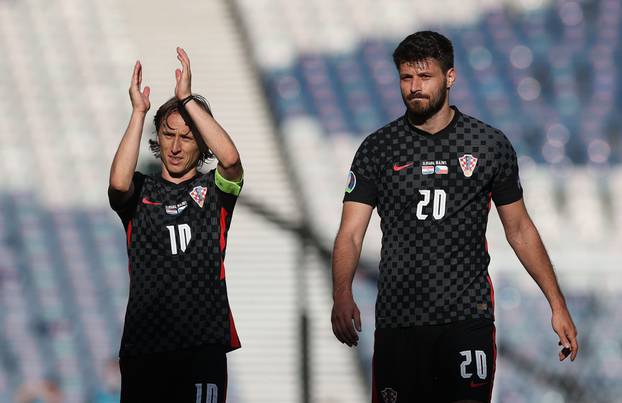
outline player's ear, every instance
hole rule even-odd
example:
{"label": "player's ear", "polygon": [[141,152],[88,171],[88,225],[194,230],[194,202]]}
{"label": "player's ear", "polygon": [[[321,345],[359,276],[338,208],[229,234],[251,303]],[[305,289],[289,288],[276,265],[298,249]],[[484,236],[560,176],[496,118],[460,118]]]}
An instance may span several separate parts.
{"label": "player's ear", "polygon": [[446,72],[447,88],[448,89],[450,89],[453,85],[455,81],[456,77],[456,73],[454,68],[452,67]]}

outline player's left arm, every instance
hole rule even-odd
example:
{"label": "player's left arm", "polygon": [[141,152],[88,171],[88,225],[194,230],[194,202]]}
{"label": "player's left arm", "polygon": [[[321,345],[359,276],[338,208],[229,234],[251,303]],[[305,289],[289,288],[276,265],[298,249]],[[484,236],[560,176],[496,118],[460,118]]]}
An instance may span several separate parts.
{"label": "player's left arm", "polygon": [[552,264],[539,234],[526,209],[523,199],[508,204],[497,206],[497,210],[504,228],[507,239],[519,259],[527,271],[536,282],[549,302],[552,312],[552,327],[559,337],[560,345],[564,348],[559,355],[560,361],[564,360],[569,354],[573,362],[579,350],[577,338],[577,332],[556,277]]}
{"label": "player's left arm", "polygon": [[[221,125],[206,111],[202,108],[193,100],[185,104],[185,108],[193,123],[206,145],[211,150],[218,161],[217,169],[221,176],[229,181],[238,182],[242,180],[243,172],[240,156],[236,147],[231,138]],[[175,95],[178,100],[182,100],[192,95],[191,88],[191,78],[190,61],[188,56],[184,49],[177,47],[177,58],[181,62],[182,68],[176,70],[175,74],[176,80]]]}

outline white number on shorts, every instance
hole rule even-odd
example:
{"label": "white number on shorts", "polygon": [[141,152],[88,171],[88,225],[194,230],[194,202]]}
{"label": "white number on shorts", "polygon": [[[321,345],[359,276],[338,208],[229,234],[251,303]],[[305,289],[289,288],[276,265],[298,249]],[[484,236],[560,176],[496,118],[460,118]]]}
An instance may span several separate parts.
{"label": "white number on shorts", "polygon": [[[480,350],[474,350],[476,369],[478,378],[482,379],[486,379],[487,375],[487,371],[486,356],[485,352]],[[467,371],[467,367],[472,361],[472,353],[470,350],[462,351],[459,353],[465,358],[460,365],[460,372],[462,377],[466,379],[470,378],[474,375]]]}
{"label": "white number on shorts", "polygon": [[[208,383],[206,385],[206,395],[207,393],[206,403],[218,403],[218,388],[216,384]],[[203,384],[198,383],[195,384],[196,390],[196,403],[202,403],[203,388]]]}

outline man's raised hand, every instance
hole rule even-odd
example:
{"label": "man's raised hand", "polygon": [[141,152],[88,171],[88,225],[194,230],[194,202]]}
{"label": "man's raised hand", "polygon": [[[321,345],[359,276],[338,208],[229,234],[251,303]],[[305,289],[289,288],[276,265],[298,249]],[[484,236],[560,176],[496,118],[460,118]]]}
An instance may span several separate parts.
{"label": "man's raised hand", "polygon": [[140,61],[136,61],[133,72],[129,92],[133,110],[138,112],[145,113],[150,109],[150,100],[149,102],[150,87],[147,85],[141,93],[142,73],[142,66]]}
{"label": "man's raised hand", "polygon": [[176,85],[175,90],[175,95],[178,100],[182,100],[192,95],[191,88],[191,80],[190,61],[188,56],[184,49],[177,47],[177,58],[180,62],[183,68],[175,70]]}

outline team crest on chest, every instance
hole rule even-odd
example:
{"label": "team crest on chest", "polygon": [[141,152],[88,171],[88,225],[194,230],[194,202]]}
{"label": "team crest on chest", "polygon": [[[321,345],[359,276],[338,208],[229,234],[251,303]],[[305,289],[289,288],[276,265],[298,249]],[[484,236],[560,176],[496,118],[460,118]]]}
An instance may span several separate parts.
{"label": "team crest on chest", "polygon": [[477,158],[470,154],[465,154],[457,159],[459,159],[460,166],[466,178],[467,177],[471,177],[476,167],[478,160]]}
{"label": "team crest on chest", "polygon": [[204,204],[207,191],[207,187],[197,186],[189,193],[193,200],[202,208]]}

